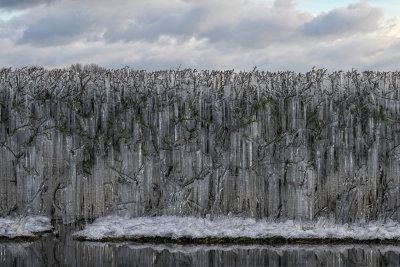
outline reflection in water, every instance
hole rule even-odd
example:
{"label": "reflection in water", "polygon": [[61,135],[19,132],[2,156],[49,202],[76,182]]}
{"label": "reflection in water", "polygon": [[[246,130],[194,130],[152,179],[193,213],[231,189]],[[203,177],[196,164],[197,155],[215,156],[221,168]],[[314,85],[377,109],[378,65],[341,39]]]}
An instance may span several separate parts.
{"label": "reflection in water", "polygon": [[270,246],[240,246],[236,245],[228,246],[183,245],[171,244],[156,245],[148,244],[137,244],[128,242],[120,243],[110,243],[78,242],[71,239],[71,229],[60,228],[60,237],[47,236],[36,242],[30,243],[0,243],[0,266],[269,266],[355,266],[400,266],[400,246],[336,245],[317,246],[311,245],[288,245],[276,247]]}

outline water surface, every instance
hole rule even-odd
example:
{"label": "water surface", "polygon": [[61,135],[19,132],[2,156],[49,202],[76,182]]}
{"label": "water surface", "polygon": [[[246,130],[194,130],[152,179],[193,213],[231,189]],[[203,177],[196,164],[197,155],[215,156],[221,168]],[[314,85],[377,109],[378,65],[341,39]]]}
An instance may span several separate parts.
{"label": "water surface", "polygon": [[51,235],[44,236],[41,240],[30,243],[0,243],[0,266],[400,266],[400,246],[387,245],[383,246],[377,245],[299,245],[269,246],[253,245],[249,246],[241,245],[225,245],[221,246],[164,244],[141,244],[129,242],[115,243],[79,242],[71,239],[71,234],[76,228],[57,226],[60,233],[58,237]]}

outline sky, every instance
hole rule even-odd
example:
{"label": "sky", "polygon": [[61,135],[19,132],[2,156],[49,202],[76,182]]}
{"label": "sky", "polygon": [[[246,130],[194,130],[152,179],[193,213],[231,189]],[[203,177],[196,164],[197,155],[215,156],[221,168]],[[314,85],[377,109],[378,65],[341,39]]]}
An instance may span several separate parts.
{"label": "sky", "polygon": [[134,69],[157,70],[185,68],[227,70],[252,70],[255,66],[260,70],[306,72],[313,67],[334,70],[365,70],[394,71],[400,69],[400,0],[221,0],[22,0],[0,0],[0,67],[19,67],[37,65],[49,68],[67,67],[73,63],[96,64],[109,68],[121,68],[128,66]]}

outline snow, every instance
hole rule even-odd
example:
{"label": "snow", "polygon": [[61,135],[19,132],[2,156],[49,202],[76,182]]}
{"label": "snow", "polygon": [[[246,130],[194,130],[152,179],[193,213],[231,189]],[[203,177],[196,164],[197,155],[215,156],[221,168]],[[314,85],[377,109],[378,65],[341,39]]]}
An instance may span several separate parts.
{"label": "snow", "polygon": [[317,222],[295,222],[291,220],[283,222],[274,222],[267,220],[257,220],[248,218],[232,217],[219,217],[212,220],[207,218],[184,217],[170,216],[128,218],[129,217],[112,216],[108,216],[97,219],[93,224],[87,226],[81,231],[74,233],[74,236],[82,236],[89,240],[97,240],[107,237],[133,237],[137,236],[179,238],[179,237],[200,238],[209,237],[232,238],[248,237],[249,238],[267,238],[277,236],[288,238],[351,238],[359,240],[382,239],[396,239],[400,238],[400,225],[398,222],[390,221],[386,223],[375,222],[371,222],[363,224],[335,224],[329,220],[321,217]]}
{"label": "snow", "polygon": [[8,217],[4,218],[0,218],[0,237],[14,238],[20,236],[34,236],[34,233],[45,232],[53,229],[50,218],[43,216],[36,215],[36,216],[19,217],[15,218]]}

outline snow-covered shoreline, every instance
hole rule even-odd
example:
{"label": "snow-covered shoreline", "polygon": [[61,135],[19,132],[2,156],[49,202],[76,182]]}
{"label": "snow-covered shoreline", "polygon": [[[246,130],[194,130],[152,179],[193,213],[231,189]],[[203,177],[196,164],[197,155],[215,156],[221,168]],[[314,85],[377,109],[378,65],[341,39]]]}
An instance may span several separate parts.
{"label": "snow-covered shoreline", "polygon": [[400,240],[400,224],[394,221],[390,221],[385,223],[375,222],[371,222],[363,224],[335,224],[325,218],[321,218],[316,222],[296,222],[289,220],[285,222],[274,222],[267,220],[259,220],[234,217],[220,217],[212,220],[204,218],[169,216],[128,218],[129,217],[110,216],[97,219],[93,224],[88,225],[81,231],[74,233],[74,237],[86,240],[93,240],[116,239],[120,238],[129,239],[133,239],[136,237],[145,237],[152,238],[156,237],[165,238],[172,240],[181,238],[198,239],[211,237],[216,238],[230,238],[234,239],[243,238],[258,239],[278,237],[289,239],[347,239],[364,241],[373,240]]}
{"label": "snow-covered shoreline", "polygon": [[8,217],[4,218],[0,218],[0,238],[13,239],[17,237],[35,237],[37,233],[49,231],[53,229],[50,218],[43,216],[35,215],[37,216],[18,217],[14,218]]}

